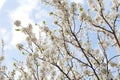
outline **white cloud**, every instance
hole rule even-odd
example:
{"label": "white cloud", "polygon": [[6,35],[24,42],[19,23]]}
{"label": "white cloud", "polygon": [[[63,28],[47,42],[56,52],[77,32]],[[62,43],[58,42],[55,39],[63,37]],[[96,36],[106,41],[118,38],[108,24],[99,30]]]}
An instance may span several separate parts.
{"label": "white cloud", "polygon": [[29,23],[33,21],[30,19],[30,14],[33,9],[36,8],[38,1],[39,0],[33,0],[35,1],[29,0],[19,0],[20,5],[15,11],[11,12],[12,21],[19,20],[21,20],[23,25],[27,25]]}
{"label": "white cloud", "polygon": [[[12,22],[13,24],[15,20],[20,20],[23,26],[27,26],[28,23],[32,23],[33,22],[30,18],[30,13],[31,13],[33,9],[35,9],[37,5],[39,0],[33,0],[35,1],[31,0],[18,0],[18,1],[20,5],[18,8],[15,8],[17,9],[10,13],[10,14]],[[25,36],[21,33],[20,32],[16,32],[15,30],[15,26],[13,26],[12,36],[13,36],[11,43],[13,46],[17,44],[18,43],[23,41]]]}
{"label": "white cloud", "polygon": [[1,31],[0,35],[0,39],[2,39],[6,42],[10,41],[9,40],[9,32],[7,31],[8,30],[3,27],[0,27],[0,33]]}
{"label": "white cloud", "polygon": [[0,0],[0,11],[3,6],[5,2],[5,0]]}
{"label": "white cloud", "polygon": [[10,40],[10,33],[6,28],[2,27],[0,27],[0,33],[1,31],[0,36],[0,40],[3,39],[5,43],[5,47],[4,45],[5,50],[8,49],[8,44]]}
{"label": "white cloud", "polygon": [[1,27],[0,29],[1,35],[4,35],[7,31],[5,28]]}

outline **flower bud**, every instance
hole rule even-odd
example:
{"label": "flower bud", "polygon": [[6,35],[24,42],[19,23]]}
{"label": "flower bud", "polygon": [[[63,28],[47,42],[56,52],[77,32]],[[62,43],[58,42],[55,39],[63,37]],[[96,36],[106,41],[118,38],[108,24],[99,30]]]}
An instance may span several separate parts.
{"label": "flower bud", "polygon": [[17,20],[14,22],[14,26],[15,24],[18,28],[21,24],[21,21]]}

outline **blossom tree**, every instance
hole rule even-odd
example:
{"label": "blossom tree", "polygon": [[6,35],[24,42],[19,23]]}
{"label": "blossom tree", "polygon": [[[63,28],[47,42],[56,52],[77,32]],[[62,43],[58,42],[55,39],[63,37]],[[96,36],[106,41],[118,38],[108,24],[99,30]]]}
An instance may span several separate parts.
{"label": "blossom tree", "polygon": [[0,44],[1,45],[1,49],[0,58],[0,80],[6,80],[4,79],[9,78],[6,72],[7,68],[7,66],[2,64],[5,58],[4,47],[4,40],[2,38]]}
{"label": "blossom tree", "polygon": [[[108,0],[110,1],[107,1],[111,3],[111,7],[105,7],[105,0],[87,0],[86,5],[88,7],[84,7],[81,3],[70,2],[67,0],[43,0],[43,2],[47,5],[51,6],[54,10],[55,11],[50,12],[50,14],[54,19],[53,23],[55,24],[52,26],[47,25],[47,21],[43,21],[42,25],[38,24],[34,25],[30,24],[29,23],[27,27],[25,27],[21,25],[21,21],[17,20],[13,23],[16,25],[16,31],[20,31],[26,35],[26,41],[24,45],[20,43],[17,46],[21,53],[26,56],[26,61],[22,62],[16,62],[13,64],[15,68],[12,72],[12,75],[8,75],[9,80],[14,80],[16,75],[19,71],[19,75],[17,75],[18,80],[119,80],[120,78],[120,65],[119,61],[120,51],[120,33],[119,31],[120,27],[119,23],[120,15],[120,0]],[[39,33],[35,34],[33,30],[34,27],[39,27]],[[44,37],[42,36],[44,33]]]}

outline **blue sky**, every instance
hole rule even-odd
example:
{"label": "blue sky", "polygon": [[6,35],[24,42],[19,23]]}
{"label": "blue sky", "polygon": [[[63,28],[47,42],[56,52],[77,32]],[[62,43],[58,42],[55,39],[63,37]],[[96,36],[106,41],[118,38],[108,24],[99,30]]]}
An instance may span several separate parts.
{"label": "blue sky", "polygon": [[[31,0],[0,0],[0,34],[1,32],[0,37],[0,39],[4,39],[5,43],[5,57],[4,64],[8,66],[9,69],[12,69],[12,64],[14,61],[14,59],[19,60],[23,60],[24,58],[24,56],[17,50],[16,45],[16,44],[24,41],[25,37],[24,35],[19,32],[16,32],[15,30],[15,26],[13,24],[15,20],[21,20],[23,26],[27,26],[28,23],[39,23],[43,21],[43,20],[47,20],[51,21],[51,19],[49,15],[49,11],[51,11],[51,9],[44,5],[40,3],[40,0],[33,0],[35,1]],[[78,3],[79,2],[83,3],[83,0],[71,0],[69,1],[74,1]],[[37,30],[37,28],[33,29],[36,30]]]}

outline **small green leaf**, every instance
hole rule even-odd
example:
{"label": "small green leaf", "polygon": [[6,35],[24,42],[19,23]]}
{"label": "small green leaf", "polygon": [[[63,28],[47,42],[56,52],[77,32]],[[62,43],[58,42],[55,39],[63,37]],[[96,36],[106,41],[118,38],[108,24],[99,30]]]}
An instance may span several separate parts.
{"label": "small green leaf", "polygon": [[43,21],[43,24],[46,24],[46,21]]}
{"label": "small green leaf", "polygon": [[15,63],[14,61],[13,66],[16,66],[16,62]]}
{"label": "small green leaf", "polygon": [[84,10],[83,9],[81,6],[80,11],[80,12]]}
{"label": "small green leaf", "polygon": [[15,31],[20,31],[20,29],[15,29]]}
{"label": "small green leaf", "polygon": [[26,53],[22,52],[23,55]]}
{"label": "small green leaf", "polygon": [[53,15],[53,12],[50,12],[49,15]]}

